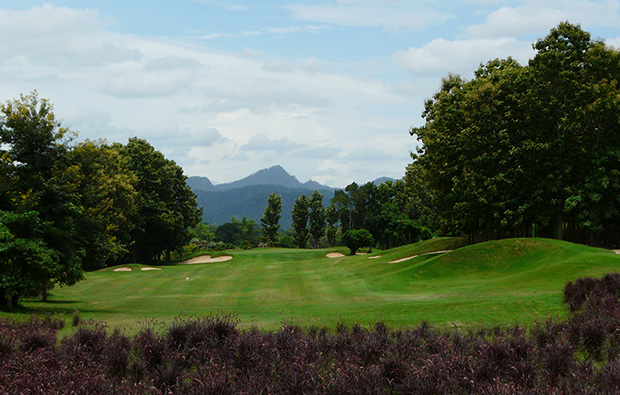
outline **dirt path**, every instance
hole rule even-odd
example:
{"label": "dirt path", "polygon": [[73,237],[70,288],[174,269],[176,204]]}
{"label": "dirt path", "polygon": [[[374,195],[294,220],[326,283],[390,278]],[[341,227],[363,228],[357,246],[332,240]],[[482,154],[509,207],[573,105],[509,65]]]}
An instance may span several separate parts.
{"label": "dirt path", "polygon": [[398,263],[410,260],[415,258],[419,256],[426,255],[436,254],[445,253],[451,252],[453,250],[442,250],[438,251],[434,251],[416,255],[399,259],[397,260],[390,261],[389,263]]}

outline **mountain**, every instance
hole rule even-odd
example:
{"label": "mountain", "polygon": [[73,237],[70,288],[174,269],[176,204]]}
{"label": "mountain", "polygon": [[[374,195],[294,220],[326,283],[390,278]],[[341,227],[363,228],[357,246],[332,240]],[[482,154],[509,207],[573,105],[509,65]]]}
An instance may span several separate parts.
{"label": "mountain", "polygon": [[[291,213],[295,200],[302,194],[309,196],[316,190],[322,193],[324,197],[323,204],[328,205],[334,195],[335,189],[311,180],[304,183],[299,182],[296,177],[291,175],[279,165],[260,170],[240,180],[228,183],[214,185],[207,177],[188,177],[187,183],[197,196],[198,205],[203,207],[203,220],[210,224],[221,225],[230,221],[231,215],[240,220],[244,217],[254,220],[259,225],[270,194],[275,193],[282,196],[282,217],[280,221],[281,229],[288,229],[292,224]],[[383,177],[373,181],[377,185],[392,178]]]}
{"label": "mountain", "polygon": [[[304,188],[303,184],[298,181],[297,178],[289,174],[285,169],[278,165],[269,168],[260,170],[240,180],[229,183],[220,184],[215,186],[215,190],[223,191],[255,185],[279,185],[288,188]],[[330,189],[329,187],[321,186],[321,189]]]}
{"label": "mountain", "polygon": [[[279,185],[249,185],[244,187],[220,191],[196,191],[198,205],[203,207],[203,219],[206,223],[220,225],[230,221],[231,216],[240,219],[244,217],[254,220],[258,225],[267,205],[268,196],[273,192],[281,196],[282,206],[282,215],[280,223],[282,229],[287,229],[292,225],[291,213],[295,200],[302,194],[309,196],[313,193],[314,189],[298,188],[289,188]],[[324,190],[320,191],[324,196],[324,204],[328,205],[333,196],[333,191]]]}
{"label": "mountain", "polygon": [[206,177],[192,176],[187,178],[187,184],[194,192],[199,191],[210,191],[214,189],[213,183]]}
{"label": "mountain", "polygon": [[387,181],[392,181],[392,182],[396,181],[396,179],[388,177],[381,177],[373,181],[372,182],[372,183],[378,186],[378,185]]}
{"label": "mountain", "polygon": [[260,185],[277,185],[293,189],[330,190],[335,189],[311,180],[304,183],[299,182],[297,178],[289,174],[285,169],[278,165],[269,168],[260,170],[242,179],[233,182],[214,185],[207,177],[193,176],[187,178],[187,183],[193,191],[225,191],[232,190],[249,186]]}
{"label": "mountain", "polygon": [[288,229],[292,222],[290,214],[296,198],[303,194],[310,196],[314,190],[320,191],[324,196],[324,204],[328,204],[332,199],[335,189],[321,184],[315,181],[310,181],[302,183],[280,166],[274,166],[267,169],[260,170],[240,180],[228,183],[215,185],[206,177],[189,177],[187,183],[197,196],[198,205],[203,207],[203,220],[210,224],[220,225],[230,221],[231,216],[240,219],[244,217],[251,219],[259,224],[267,203],[268,197],[272,192],[282,196],[282,217],[280,222],[282,229]]}

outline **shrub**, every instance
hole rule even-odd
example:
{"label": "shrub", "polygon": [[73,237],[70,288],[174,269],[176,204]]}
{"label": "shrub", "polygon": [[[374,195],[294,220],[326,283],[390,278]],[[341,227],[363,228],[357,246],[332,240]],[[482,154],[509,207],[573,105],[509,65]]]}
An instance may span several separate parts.
{"label": "shrub", "polygon": [[348,247],[350,251],[350,255],[355,255],[356,251],[360,248],[365,247],[372,247],[374,244],[374,239],[372,235],[368,230],[364,229],[355,229],[351,230],[348,230],[342,235],[341,240],[342,245]]}
{"label": "shrub", "polygon": [[494,394],[547,393],[620,393],[620,334],[617,317],[620,306],[615,287],[617,276],[607,276],[602,279],[584,280],[573,284],[570,294],[578,307],[566,320],[550,319],[537,323],[528,331],[520,327],[506,328],[479,328],[463,333],[458,330],[440,330],[425,322],[412,329],[392,331],[380,321],[370,328],[355,324],[349,328],[341,322],[331,331],[324,327],[311,327],[306,330],[285,322],[278,332],[261,332],[256,329],[238,330],[236,316],[221,313],[204,317],[178,317],[170,325],[159,327],[149,322],[133,337],[127,337],[117,330],[108,335],[105,324],[89,321],[55,346],[61,322],[49,316],[35,317],[20,323],[0,319],[0,393],[99,393],[103,394],[186,393],[333,393],[337,394],[380,393],[452,394],[471,393]]}

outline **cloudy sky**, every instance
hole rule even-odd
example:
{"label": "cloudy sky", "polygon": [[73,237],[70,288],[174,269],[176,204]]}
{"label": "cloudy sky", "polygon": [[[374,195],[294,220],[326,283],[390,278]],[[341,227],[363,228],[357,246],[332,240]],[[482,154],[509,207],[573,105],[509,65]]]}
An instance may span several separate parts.
{"label": "cloudy sky", "polygon": [[504,0],[315,0],[118,0],[60,1],[0,0],[0,102],[37,90],[40,96],[51,100],[62,123],[79,134],[78,140],[97,139],[125,143],[129,137],[140,136],[182,167],[187,175],[207,176],[216,184],[240,179],[260,169],[279,164],[303,182],[310,179],[340,188],[352,181],[364,182],[383,176],[401,178],[417,143],[407,130],[420,125],[423,102],[437,90],[442,77],[455,72],[469,79],[482,61],[512,56],[524,65],[533,55],[531,44],[563,20],[579,24],[595,38],[604,38],[607,44],[620,48],[620,0],[587,1],[569,0],[508,1]]}

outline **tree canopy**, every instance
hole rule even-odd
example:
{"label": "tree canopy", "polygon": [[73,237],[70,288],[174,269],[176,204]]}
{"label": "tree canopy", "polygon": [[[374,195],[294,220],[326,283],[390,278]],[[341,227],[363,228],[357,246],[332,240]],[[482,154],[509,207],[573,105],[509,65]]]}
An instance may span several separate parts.
{"label": "tree canopy", "polygon": [[162,252],[180,248],[190,239],[188,228],[197,224],[200,218],[194,195],[186,184],[182,169],[155,150],[145,140],[131,139],[127,145],[88,141],[72,145],[74,135],[55,118],[52,106],[48,100],[39,98],[36,91],[0,105],[0,305],[13,305],[26,292],[38,291],[44,299],[54,285],[72,285],[83,278],[83,270],[101,268],[107,263],[122,259],[130,249],[134,252],[134,261],[159,259]]}
{"label": "tree canopy", "polygon": [[309,234],[307,225],[308,224],[310,201],[306,195],[302,193],[295,201],[291,214],[292,218],[293,240],[295,244],[298,248],[305,248],[306,246]]}
{"label": "tree canopy", "polygon": [[280,226],[279,221],[281,217],[282,205],[281,196],[274,193],[271,193],[268,198],[268,202],[263,215],[260,220],[262,225],[262,241],[269,245],[275,245],[278,239],[278,233]]}
{"label": "tree canopy", "polygon": [[620,120],[620,97],[618,86],[620,75],[620,53],[599,40],[592,40],[589,34],[576,25],[562,23],[533,45],[537,53],[527,66],[522,66],[512,58],[492,60],[481,66],[469,82],[454,74],[444,78],[440,89],[424,106],[425,125],[410,131],[423,143],[414,159],[414,168],[429,188],[442,233],[449,235],[467,235],[473,241],[513,236],[542,236],[589,243],[617,243],[620,233],[620,136],[617,131]]}
{"label": "tree canopy", "polygon": [[79,230],[76,226],[82,211],[69,157],[70,132],[55,118],[52,105],[47,100],[39,98],[37,92],[27,95],[23,95],[0,106],[0,157],[2,162],[0,177],[0,209],[8,243],[3,245],[0,259],[3,282],[0,286],[0,301],[9,305],[25,291],[34,288],[40,291],[45,299],[47,290],[55,284],[71,285],[82,279],[81,261],[84,251],[78,241]]}

